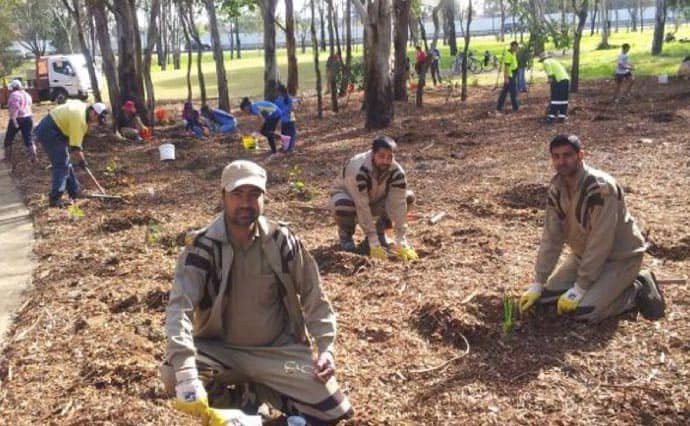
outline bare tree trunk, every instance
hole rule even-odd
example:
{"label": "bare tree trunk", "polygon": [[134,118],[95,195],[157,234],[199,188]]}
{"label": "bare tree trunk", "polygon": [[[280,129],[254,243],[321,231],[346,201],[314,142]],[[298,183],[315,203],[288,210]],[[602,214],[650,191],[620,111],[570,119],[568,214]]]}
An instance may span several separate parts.
{"label": "bare tree trunk", "polygon": [[84,34],[84,23],[82,20],[82,8],[79,0],[72,0],[71,6],[68,0],[62,0],[62,2],[74,22],[77,30],[77,35],[81,51],[85,59],[92,89],[93,95],[96,102],[101,102],[102,100],[98,81],[95,70],[93,58],[87,44],[87,41]]}
{"label": "bare tree trunk", "polygon": [[235,52],[234,45],[234,27],[232,23],[230,23],[228,38],[230,50],[230,60],[234,59]]}
{"label": "bare tree trunk", "polygon": [[198,80],[200,92],[200,96],[202,105],[207,105],[207,96],[205,83],[205,79],[202,68],[202,58],[203,52],[201,39],[195,24],[194,19],[193,5],[192,0],[184,0],[184,4],[181,9],[181,23],[186,30],[186,35],[196,44],[197,50],[197,66]]}
{"label": "bare tree trunk", "polygon": [[667,0],[656,0],[655,25],[651,51],[652,55],[660,55],[662,51],[663,47],[664,38],[665,24],[667,13]]}
{"label": "bare tree trunk", "polygon": [[598,47],[600,49],[606,49],[610,47],[608,41],[610,29],[608,16],[609,12],[608,5],[608,0],[600,0],[600,21],[602,25],[601,32],[601,40]]}
{"label": "bare tree trunk", "polygon": [[151,77],[151,63],[153,50],[155,42],[158,37],[157,19],[160,8],[159,0],[151,0],[151,4],[149,20],[149,25],[147,31],[146,47],[144,51],[143,68],[144,81],[147,95],[146,103],[148,112],[148,115],[143,117],[146,123],[150,125],[154,124],[153,113],[155,106],[155,99],[153,83]]}
{"label": "bare tree trunk", "polygon": [[579,88],[579,74],[580,50],[582,34],[585,26],[589,7],[589,0],[582,0],[578,5],[578,0],[572,0],[572,5],[574,13],[577,15],[578,20],[574,35],[572,60],[571,75],[571,86],[570,91],[573,93],[577,93]]}
{"label": "bare tree trunk", "polygon": [[455,24],[455,4],[453,0],[446,1],[446,10],[448,29],[448,42],[450,50],[450,55],[453,56],[457,55],[457,46]]}
{"label": "bare tree trunk", "polygon": [[597,15],[599,8],[599,1],[601,0],[595,0],[594,4],[592,6],[592,18],[590,32],[590,36],[593,36],[595,29]]}
{"label": "bare tree trunk", "polygon": [[298,72],[298,64],[296,54],[295,23],[294,19],[293,0],[285,0],[286,14],[285,21],[286,45],[288,65],[287,89],[289,94],[296,95],[298,88],[299,81]]}
{"label": "bare tree trunk", "polygon": [[432,43],[432,46],[436,47],[438,39],[440,34],[439,13],[444,4],[444,0],[440,0],[438,4],[432,10],[432,19],[434,27],[434,31]]}
{"label": "bare tree trunk", "polygon": [[324,13],[323,0],[311,0],[314,1],[319,1],[319,5],[320,27],[320,34],[321,38],[320,40],[321,46],[321,50],[325,52],[326,50],[326,23]]}
{"label": "bare tree trunk", "polygon": [[389,63],[391,39],[391,0],[368,0],[366,10],[359,0],[351,0],[358,10],[363,21],[363,25],[366,29],[366,36],[365,43],[366,47],[365,66],[366,83],[365,92],[366,118],[365,127],[370,130],[388,127],[394,118],[394,109],[392,83],[389,70]]}
{"label": "bare tree trunk", "polygon": [[113,125],[115,129],[121,115],[120,107],[121,103],[120,91],[115,58],[111,47],[110,36],[108,29],[108,20],[105,5],[103,0],[86,0],[87,7],[94,20],[96,34],[101,52],[103,64],[103,71],[105,75],[108,86],[108,94],[113,116]]}
{"label": "bare tree trunk", "polygon": [[323,118],[323,106],[322,91],[321,76],[319,60],[319,45],[317,37],[315,18],[315,0],[310,1],[311,15],[311,22],[310,29],[312,41],[312,47],[314,58],[314,66],[316,78],[317,106],[317,114],[318,118]]}
{"label": "bare tree trunk", "polygon": [[406,68],[408,32],[410,17],[410,8],[411,4],[409,0],[393,0],[394,20],[394,55],[395,59],[393,84],[394,100],[399,101],[407,101],[408,97],[407,93]]}
{"label": "bare tree trunk", "polygon": [[633,7],[627,9],[628,13],[630,17],[630,21],[631,31],[633,32],[637,32],[637,9],[634,4]]}
{"label": "bare tree trunk", "polygon": [[[463,57],[467,58],[468,56],[470,40],[470,26],[472,19],[473,8],[472,7],[472,0],[469,0],[466,22],[466,27],[464,31],[464,44]],[[468,61],[464,60],[462,63],[462,77],[461,100],[464,101],[467,99],[467,69]]]}
{"label": "bare tree trunk", "polygon": [[136,13],[135,0],[123,0],[114,4],[113,10],[115,17],[118,35],[118,74],[120,93],[122,100],[130,100],[135,103],[137,111],[144,117],[148,117],[148,110],[145,100],[144,86],[142,77],[141,44],[139,37],[139,30]]}
{"label": "bare tree trunk", "polygon": [[236,40],[235,38],[236,51],[236,55],[237,59],[241,59],[241,43],[239,29],[239,18],[235,18],[235,34]]}
{"label": "bare tree trunk", "polygon": [[418,22],[420,30],[420,35],[423,42],[425,51],[428,52],[429,50],[429,46],[427,41],[426,30],[425,30],[421,15],[418,18]]}
{"label": "bare tree trunk", "polygon": [[327,9],[326,13],[328,34],[329,34],[329,54],[331,55],[335,54],[335,40],[333,27],[334,25],[333,9],[332,4],[332,0],[325,0]]}
{"label": "bare tree trunk", "polygon": [[190,102],[192,101],[192,86],[191,79],[192,57],[192,41],[189,35],[187,27],[183,18],[184,14],[184,8],[183,4],[179,1],[178,6],[179,23],[182,29],[187,48],[187,68],[186,72],[187,94],[187,101]]}
{"label": "bare tree trunk", "polygon": [[345,65],[343,71],[343,76],[342,81],[341,92],[346,91],[350,83],[351,77],[350,73],[352,64],[352,41],[351,4],[350,0],[345,0],[346,5],[345,18],[345,26],[346,36],[345,34],[346,42],[345,41],[346,49],[346,54]]}
{"label": "bare tree trunk", "polygon": [[276,41],[275,16],[277,0],[261,0],[261,5],[263,17],[264,55],[264,98],[270,100],[275,99],[278,80],[278,71],[276,57]]}
{"label": "bare tree trunk", "polygon": [[507,0],[499,0],[500,15],[500,19],[499,40],[502,42],[506,41],[505,40],[505,21],[506,17],[505,8],[505,1]]}
{"label": "bare tree trunk", "polygon": [[640,21],[640,32],[643,32],[644,30],[644,13],[643,0],[637,0],[638,7],[639,11]]}
{"label": "bare tree trunk", "polygon": [[218,105],[219,109],[229,112],[230,108],[228,83],[225,69],[223,52],[221,44],[220,34],[215,9],[215,4],[214,0],[205,0],[206,9],[209,20],[209,25],[211,33],[212,45],[216,71],[218,91]]}

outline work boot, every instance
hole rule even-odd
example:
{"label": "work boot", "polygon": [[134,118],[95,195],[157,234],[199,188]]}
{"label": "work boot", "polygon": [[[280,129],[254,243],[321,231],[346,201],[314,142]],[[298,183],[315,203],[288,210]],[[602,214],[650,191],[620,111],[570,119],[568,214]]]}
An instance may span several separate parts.
{"label": "work boot", "polygon": [[392,221],[388,217],[382,216],[377,220],[376,225],[376,229],[378,238],[381,245],[386,248],[390,247],[391,243],[388,239],[386,233],[387,230],[392,229]]}
{"label": "work boot", "polygon": [[72,204],[72,201],[68,200],[63,200],[62,197],[62,192],[61,192],[57,194],[50,194],[50,199],[48,203],[51,207],[60,207],[60,208],[68,206]]}
{"label": "work boot", "polygon": [[636,304],[640,312],[645,319],[653,321],[664,317],[665,309],[665,301],[663,295],[654,275],[651,271],[642,269],[635,280],[641,285],[636,296]]}
{"label": "work boot", "polygon": [[356,246],[354,242],[352,237],[354,232],[351,232],[351,230],[339,227],[338,231],[339,239],[339,243],[341,250],[352,252],[356,251]]}

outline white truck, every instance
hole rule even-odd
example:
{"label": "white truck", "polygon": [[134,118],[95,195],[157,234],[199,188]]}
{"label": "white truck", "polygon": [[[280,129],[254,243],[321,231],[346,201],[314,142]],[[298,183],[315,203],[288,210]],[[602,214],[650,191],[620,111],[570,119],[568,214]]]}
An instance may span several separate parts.
{"label": "white truck", "polygon": [[[21,79],[27,91],[32,96],[34,103],[48,100],[62,104],[68,98],[87,99],[92,90],[86,62],[83,55],[75,54],[71,55],[53,55],[36,58],[35,68],[27,73],[27,77]],[[0,90],[0,106],[6,106],[9,93],[5,83]]]}

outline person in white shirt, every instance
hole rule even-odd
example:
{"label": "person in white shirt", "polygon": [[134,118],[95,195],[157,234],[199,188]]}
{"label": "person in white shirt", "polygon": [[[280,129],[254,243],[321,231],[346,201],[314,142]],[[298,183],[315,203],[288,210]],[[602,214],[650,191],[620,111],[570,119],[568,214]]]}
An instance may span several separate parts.
{"label": "person in white shirt", "polygon": [[[622,44],[622,51],[620,55],[618,55],[615,74],[616,87],[614,97],[614,102],[617,103],[623,98],[629,97],[633,83],[633,78],[632,71],[634,68],[629,62],[628,53],[630,49],[630,45],[627,43]],[[620,93],[623,85],[627,85],[623,96],[621,98]]]}

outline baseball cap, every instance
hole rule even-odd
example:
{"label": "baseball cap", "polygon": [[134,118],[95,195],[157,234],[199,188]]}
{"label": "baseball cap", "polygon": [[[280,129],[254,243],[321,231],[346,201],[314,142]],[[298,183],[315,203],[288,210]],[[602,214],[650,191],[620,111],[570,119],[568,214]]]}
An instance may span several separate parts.
{"label": "baseball cap", "polygon": [[98,102],[92,104],[91,107],[97,115],[100,115],[108,110],[105,104]]}
{"label": "baseball cap", "polygon": [[21,81],[17,79],[13,79],[10,83],[9,86],[11,89],[16,90],[22,89],[22,85]]}
{"label": "baseball cap", "polygon": [[128,100],[123,104],[122,109],[123,110],[127,112],[132,112],[132,113],[136,112],[136,106],[134,102],[130,100]]}
{"label": "baseball cap", "polygon": [[266,182],[267,178],[266,171],[260,166],[253,162],[245,160],[236,160],[227,165],[222,172],[221,181],[221,186],[227,193],[243,185],[249,185],[254,186],[260,189],[264,192],[266,191]]}

